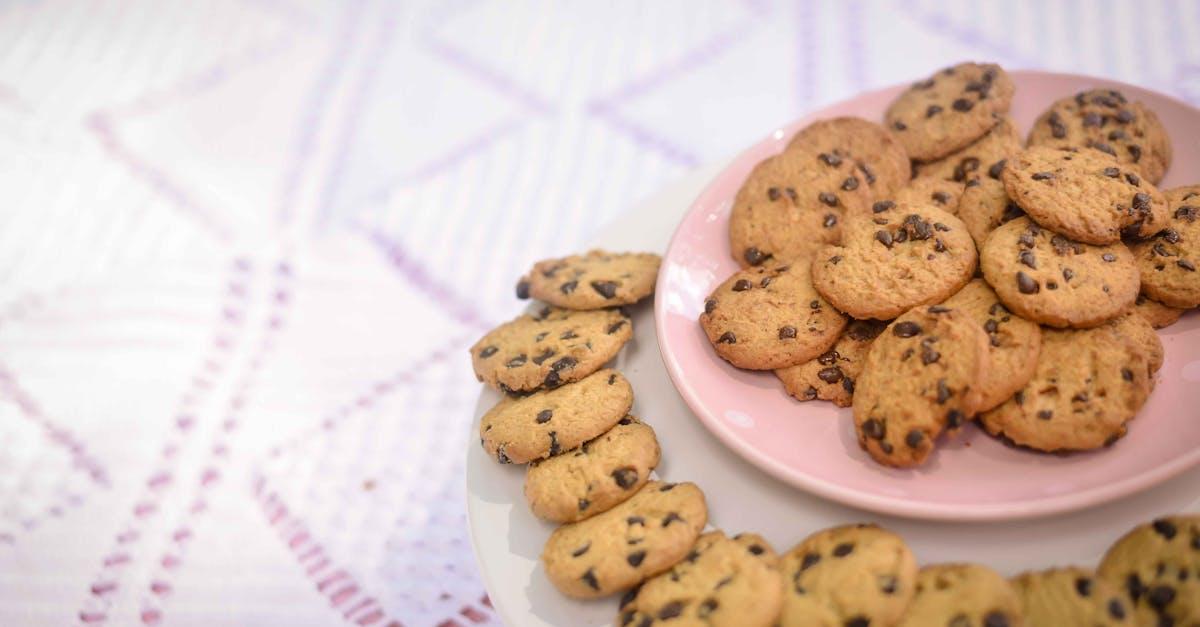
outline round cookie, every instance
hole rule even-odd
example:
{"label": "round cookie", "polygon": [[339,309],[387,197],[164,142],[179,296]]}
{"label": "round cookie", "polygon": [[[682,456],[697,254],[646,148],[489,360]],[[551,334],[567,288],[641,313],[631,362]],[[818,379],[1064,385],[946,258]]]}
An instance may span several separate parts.
{"label": "round cookie", "polygon": [[729,221],[731,254],[742,267],[757,265],[769,259],[774,263],[809,257],[823,245],[840,241],[843,215],[861,211],[870,203],[871,193],[863,175],[852,161],[833,154],[799,147],[765,159],[753,169],[736,195]]}
{"label": "round cookie", "polygon": [[1004,166],[1005,160],[1022,150],[1022,139],[1012,119],[1006,116],[980,139],[969,145],[935,161],[914,165],[917,177],[926,176],[964,183],[969,180],[980,177],[991,172],[999,172]]}
{"label": "round cookie", "polygon": [[917,305],[939,302],[954,293],[969,281],[976,267],[977,255],[974,244],[961,221],[953,215],[930,204],[915,204],[881,201],[874,204],[869,213],[852,216],[848,219],[842,245],[822,249],[812,266],[813,286],[839,310],[857,319],[891,319]]}
{"label": "round cookie", "polygon": [[1009,159],[1003,168],[1002,179],[1008,196],[1040,225],[1080,242],[1101,245],[1118,242],[1123,234],[1132,237],[1149,237],[1164,227],[1167,220],[1167,205],[1164,196],[1150,183],[1126,167],[1119,167],[1115,158],[1095,150],[1036,147],[1022,152]]}
{"label": "round cookie", "polygon": [[1186,310],[1165,305],[1139,294],[1136,300],[1134,310],[1151,324],[1154,329],[1160,329],[1168,327],[1176,322]]}
{"label": "round cookie", "polygon": [[927,79],[916,83],[898,96],[885,113],[886,124],[904,146],[911,159],[927,162],[943,157],[976,141],[994,127],[1010,107],[1014,86],[1007,74],[995,64],[962,63],[939,71]]}
{"label": "round cookie", "polygon": [[521,464],[556,455],[574,448],[606,432],[623,418],[632,406],[633,392],[628,380],[620,372],[605,369],[594,373],[576,383],[522,397],[505,397],[481,418],[480,427],[481,444],[487,453],[501,463]]}
{"label": "round cookie", "polygon": [[891,324],[873,343],[855,387],[853,414],[859,444],[876,462],[893,467],[912,467],[922,464],[932,452],[937,439],[944,430],[955,431],[978,410],[982,397],[981,383],[988,375],[988,337],[981,326],[965,311],[941,305],[911,309]]}
{"label": "round cookie", "polygon": [[1029,146],[1074,147],[1093,148],[1114,156],[1122,165],[1133,165],[1152,183],[1157,184],[1170,166],[1172,155],[1170,139],[1155,113],[1140,102],[1131,102],[1119,91],[1107,89],[1093,89],[1059,100],[1040,116],[1031,129],[1028,140]]}
{"label": "round cookie", "polygon": [[891,132],[876,123],[857,117],[839,117],[814,122],[797,133],[788,144],[787,150],[798,149],[808,149],[832,155],[836,158],[850,158],[876,198],[887,198],[907,183],[911,175],[911,168],[907,152]]}
{"label": "round cookie", "polygon": [[524,487],[525,497],[535,515],[544,520],[561,523],[575,522],[608,510],[636,493],[649,479],[650,473],[660,462],[660,448],[653,429],[631,416],[626,416],[604,434],[584,443],[578,448],[544,460],[531,463],[527,471]]}
{"label": "round cookie", "polygon": [[578,598],[596,598],[627,590],[676,564],[688,554],[707,522],[707,508],[703,494],[694,483],[673,484],[651,481],[629,499],[607,511],[582,521],[558,527],[547,540],[541,557],[546,575],[559,591],[568,596]]}
{"label": "round cookie", "polygon": [[1143,291],[1149,297],[1169,306],[1187,308],[1200,306],[1200,238],[1200,185],[1170,189],[1164,194],[1169,204],[1168,214],[1169,218],[1164,228],[1151,239],[1132,246],[1140,273]]}
{"label": "round cookie", "polygon": [[980,414],[977,420],[988,432],[1013,444],[1048,452],[1091,450],[1112,444],[1126,433],[1126,423],[1133,418],[1144,403],[1150,391],[1148,359],[1143,348],[1120,332],[1114,324],[1083,330],[1043,329],[1041,352],[1033,378],[1010,399],[994,409]]}
{"label": "round cookie", "polygon": [[1174,625],[1179,626],[1200,624],[1200,565],[1200,515],[1177,515],[1158,519],[1134,528],[1108,549],[1098,568],[1099,575],[1114,585],[1127,591],[1132,598],[1139,625]]}
{"label": "round cookie", "polygon": [[478,380],[504,392],[527,392],[545,388],[549,389],[581,379],[599,369],[616,355],[620,349],[632,336],[632,322],[619,310],[573,311],[546,306],[534,313],[523,315],[494,329],[474,344],[470,350],[474,371]]}
{"label": "round cookie", "polygon": [[1031,627],[1081,625],[1091,627],[1104,627],[1137,626],[1130,603],[1120,588],[1097,576],[1090,570],[1072,567],[1022,573],[1009,581],[1020,598],[1025,624]]}
{"label": "round cookie", "polygon": [[958,216],[966,226],[978,249],[982,250],[989,234],[1001,225],[1025,215],[1024,211],[1009,199],[1003,184],[1000,180],[988,176],[970,180],[965,186],[958,208]]}
{"label": "round cookie", "polygon": [[978,383],[982,398],[977,411],[985,411],[995,407],[1009,398],[1029,381],[1035,371],[1041,344],[1041,329],[1037,324],[1010,313],[999,300],[992,288],[983,279],[975,279],[942,304],[947,307],[960,310],[972,317],[988,335],[988,368],[984,378]]}
{"label": "round cookie", "polygon": [[830,528],[811,534],[782,558],[785,596],[779,627],[818,627],[852,625],[890,626],[896,622],[912,598],[917,569],[913,553],[899,536],[875,525],[859,524]]}
{"label": "round cookie", "polygon": [[973,564],[940,564],[923,567],[917,576],[915,595],[903,619],[897,624],[901,627],[954,626],[1018,627],[1022,625],[1021,602],[1015,590],[1004,578],[990,568]]}
{"label": "round cookie", "polygon": [[983,274],[1007,308],[1023,317],[1049,326],[1082,328],[1096,326],[1121,314],[1132,305],[1138,293],[1139,279],[1132,252],[1121,242],[1105,246],[1095,246],[1077,242],[1038,226],[1027,218],[1017,218],[997,228],[987,239],[980,256]]}
{"label": "round cookie", "polygon": [[622,597],[616,624],[643,627],[662,625],[700,625],[716,627],[771,627],[778,616],[783,602],[783,581],[779,568],[779,558],[766,540],[755,534],[741,534],[731,539],[718,530],[701,535],[690,553],[668,571],[648,580]]}
{"label": "round cookie", "polygon": [[929,176],[918,176],[894,194],[893,200],[901,204],[931,204],[949,213],[956,215],[964,187],[962,183]]}
{"label": "round cookie", "polygon": [[797,260],[785,265],[773,263],[737,272],[716,288],[705,302],[705,309],[698,320],[719,355],[737,367],[758,370],[774,369],[794,365],[812,359],[831,348],[848,320],[820,296],[812,286],[809,260]]}
{"label": "round cookie", "polygon": [[600,250],[591,250],[587,254],[540,261],[518,283],[516,291],[519,298],[531,297],[564,308],[586,310],[632,304],[653,293],[661,258],[657,254],[643,253],[611,253]]}
{"label": "round cookie", "polygon": [[793,366],[775,370],[776,375],[784,385],[787,392],[798,400],[805,401],[817,399],[828,400],[841,407],[847,407],[851,405],[855,383],[859,375],[871,344],[886,326],[886,322],[871,320],[851,320],[833,347],[815,359]]}

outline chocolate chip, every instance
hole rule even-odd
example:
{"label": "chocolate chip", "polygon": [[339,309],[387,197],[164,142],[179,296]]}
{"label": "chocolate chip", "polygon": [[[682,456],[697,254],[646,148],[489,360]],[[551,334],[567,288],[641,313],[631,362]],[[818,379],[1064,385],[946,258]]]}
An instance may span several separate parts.
{"label": "chocolate chip", "polygon": [[611,474],[616,484],[623,489],[627,490],[634,486],[637,482],[639,477],[638,471],[632,467],[625,467],[614,470]]}
{"label": "chocolate chip", "polygon": [[601,590],[593,569],[590,568],[581,576],[581,580],[588,584],[589,587],[596,591]]}
{"label": "chocolate chip", "polygon": [[937,404],[944,404],[949,399],[951,392],[944,379],[939,379],[937,382]]}
{"label": "chocolate chip", "polygon": [[550,421],[553,415],[553,411],[549,409],[545,409],[538,413],[535,420],[539,424],[543,424]]}
{"label": "chocolate chip", "polygon": [[727,331],[718,338],[717,343],[736,344],[736,337],[734,333]]}
{"label": "chocolate chip", "polygon": [[754,555],[759,555],[764,554],[765,550],[761,545],[755,544],[748,547],[749,552]]}
{"label": "chocolate chip", "polygon": [[1075,582],[1075,588],[1079,595],[1085,597],[1090,596],[1092,589],[1092,580],[1088,578],[1085,577],[1081,578],[1077,578]]}
{"label": "chocolate chip", "polygon": [[590,284],[594,290],[606,299],[610,299],[615,297],[618,284],[613,281],[592,281]]}
{"label": "chocolate chip", "polygon": [[1134,377],[1132,370],[1125,368],[1121,369],[1122,378],[1126,381],[1133,381]]}
{"label": "chocolate chip", "polygon": [[980,159],[973,157],[969,157],[961,160],[954,170],[953,177],[954,181],[961,182],[965,180],[970,173],[976,171],[980,165]]}
{"label": "chocolate chip", "polygon": [[923,344],[921,358],[923,365],[928,365],[937,362],[940,357],[940,353],[929,346]]}
{"label": "chocolate chip", "polygon": [[1173,539],[1177,533],[1177,528],[1171,521],[1164,519],[1153,520],[1152,527],[1156,533],[1162,536],[1167,540]]}
{"label": "chocolate chip", "polygon": [[838,198],[834,194],[827,192],[822,192],[818,194],[818,200],[827,206],[834,207],[838,205]]}
{"label": "chocolate chip", "polygon": [[1003,159],[991,165],[988,170],[988,176],[993,179],[999,179],[1006,164],[1006,159]]}
{"label": "chocolate chip", "polygon": [[893,238],[890,232],[884,230],[880,230],[875,233],[875,239],[889,249],[893,247]]}
{"label": "chocolate chip", "polygon": [[1036,181],[1040,181],[1051,180],[1056,176],[1050,172],[1038,172],[1031,175],[1032,180]]}
{"label": "chocolate chip", "polygon": [[804,400],[812,400],[816,398],[818,393],[815,387],[810,385],[803,393]]}
{"label": "chocolate chip", "polygon": [[1117,156],[1115,150],[1111,146],[1107,144],[1102,142],[1098,142],[1090,141],[1088,145],[1092,148],[1108,154],[1112,156]]}
{"label": "chocolate chip", "polygon": [[715,309],[718,302],[714,299],[708,299],[705,303],[704,314],[711,314]]}
{"label": "chocolate chip", "polygon": [[631,526],[636,525],[645,526],[644,518],[640,516],[631,516],[626,519],[627,526]]}
{"label": "chocolate chip", "polygon": [[522,354],[509,360],[506,364],[506,368],[515,368],[521,366],[525,364],[527,360],[527,355]]}
{"label": "chocolate chip", "polygon": [[577,360],[570,356],[566,356],[553,363],[551,367],[554,372],[569,368],[573,368],[577,364]]}
{"label": "chocolate chip", "polygon": [[752,285],[750,281],[746,279],[741,279],[736,281],[732,287],[732,291],[737,292],[745,291],[751,289]]}
{"label": "chocolate chip", "polygon": [[556,351],[552,349],[546,349],[545,351],[538,355],[532,358],[532,362],[536,365],[540,365],[547,360],[555,355]]}
{"label": "chocolate chip", "polygon": [[583,498],[579,498],[577,506],[579,511],[585,511],[590,505],[590,501]]}
{"label": "chocolate chip", "polygon": [[[1129,145],[1127,149],[1134,163],[1139,163],[1142,155],[1142,151],[1139,145]],[[1115,155],[1115,153],[1111,153]]]}
{"label": "chocolate chip", "polygon": [[1073,278],[1074,274],[1072,270],[1068,268],[1064,268],[1062,272],[1063,277],[1065,282],[1069,282]]}
{"label": "chocolate chip", "polygon": [[836,265],[843,259],[840,255],[835,255],[831,257],[828,260],[831,264]]}
{"label": "chocolate chip", "polygon": [[515,291],[517,299],[528,299],[530,295],[530,282],[522,278],[516,285]]}
{"label": "chocolate chip", "polygon": [[661,485],[659,489],[660,492],[665,492],[673,490],[678,484],[674,483],[666,483]]}
{"label": "chocolate chip", "polygon": [[672,601],[662,607],[657,614],[657,618],[660,620],[666,620],[675,618],[681,615],[684,607],[683,603],[679,601]]}
{"label": "chocolate chip", "polygon": [[1036,293],[1041,289],[1037,282],[1022,271],[1018,271],[1016,275],[1017,286],[1020,292],[1024,294],[1032,294]]}
{"label": "chocolate chip", "polygon": [[488,358],[495,354],[499,349],[495,346],[488,346],[481,349],[478,356],[482,359]]}
{"label": "chocolate chip", "polygon": [[880,201],[874,203],[872,207],[873,213],[879,213],[895,208],[896,206],[895,202],[888,200]]}
{"label": "chocolate chip", "polygon": [[1084,116],[1083,123],[1083,127],[1097,127],[1102,125],[1102,117],[1098,113],[1090,112]]}
{"label": "chocolate chip", "polygon": [[870,627],[870,621],[868,618],[861,616],[856,616],[846,620],[843,627]]}
{"label": "chocolate chip", "polygon": [[1176,262],[1177,266],[1187,271],[1193,272],[1197,270],[1196,269],[1193,263],[1185,259],[1181,259]]}
{"label": "chocolate chip", "polygon": [[1038,418],[1044,420],[1049,420],[1052,418],[1053,414],[1052,410],[1040,410],[1036,413]]}
{"label": "chocolate chip", "polygon": [[935,104],[928,107],[925,113],[925,117],[928,119],[944,110],[941,106]]}
{"label": "chocolate chip", "polygon": [[910,321],[903,321],[893,326],[893,333],[898,337],[905,338],[912,337],[922,332],[921,328],[917,323]]}
{"label": "chocolate chip", "polygon": [[924,440],[924,436],[923,432],[917,429],[913,429],[905,436],[905,443],[911,448],[918,448]]}
{"label": "chocolate chip", "polygon": [[779,329],[778,334],[779,339],[791,339],[797,337],[797,331],[795,327],[791,326],[784,326]]}
{"label": "chocolate chip", "polygon": [[841,383],[843,388],[847,393],[852,394],[854,393],[854,381],[848,377],[843,378]]}
{"label": "chocolate chip", "polygon": [[997,611],[993,611],[985,615],[983,622],[984,627],[1009,627],[1009,622],[1007,616],[1001,612]]}
{"label": "chocolate chip", "polygon": [[685,522],[683,518],[678,514],[674,512],[670,512],[662,521],[662,527],[665,528],[669,526],[673,522]]}
{"label": "chocolate chip", "polygon": [[578,285],[578,281],[572,280],[573,281],[564,282],[560,287],[560,291],[564,294],[570,294],[576,289]]}
{"label": "chocolate chip", "polygon": [[631,567],[638,567],[643,561],[646,555],[646,551],[637,551],[627,555],[627,561]]}
{"label": "chocolate chip", "polygon": [[947,426],[950,428],[956,428],[962,425],[965,420],[964,414],[959,409],[952,409],[946,414]]}
{"label": "chocolate chip", "polygon": [[[1130,173],[1126,173],[1125,178],[1128,183],[1134,186],[1140,186],[1140,178],[1136,174]],[[1147,196],[1147,202],[1149,199]]]}
{"label": "chocolate chip", "polygon": [[932,200],[938,203],[943,205],[947,204],[950,200],[950,195],[944,192],[938,191],[931,195]]}
{"label": "chocolate chip", "polygon": [[754,247],[751,247],[744,250],[744,259],[751,265],[758,265],[767,258],[768,255],[764,255],[760,250]]}
{"label": "chocolate chip", "polygon": [[871,439],[882,440],[886,434],[886,430],[883,423],[873,418],[871,418],[863,422],[861,428],[864,435]]}
{"label": "chocolate chip", "polygon": [[1021,250],[1018,256],[1021,263],[1033,269],[1037,269],[1035,254],[1030,250]]}
{"label": "chocolate chip", "polygon": [[839,155],[832,153],[822,153],[818,155],[818,159],[827,165],[835,167],[840,165],[842,163],[842,159]]}
{"label": "chocolate chip", "polygon": [[1146,599],[1151,606],[1160,611],[1164,609],[1173,602],[1176,596],[1176,592],[1174,588],[1164,585],[1158,585],[1150,589],[1146,595]]}
{"label": "chocolate chip", "polygon": [[1120,172],[1119,168],[1115,167],[1107,167],[1101,172],[1106,176],[1112,178],[1117,178],[1120,176]]}
{"label": "chocolate chip", "polygon": [[555,456],[561,452],[560,444],[557,439],[557,435],[556,431],[552,431],[548,433],[550,441],[549,456]]}
{"label": "chocolate chip", "polygon": [[859,182],[857,178],[852,175],[844,180],[840,188],[845,191],[852,191],[858,188]]}
{"label": "chocolate chip", "polygon": [[815,565],[821,560],[821,556],[819,554],[809,552],[803,558],[799,569],[801,572]]}
{"label": "chocolate chip", "polygon": [[589,541],[579,548],[572,552],[572,557],[579,557],[587,553],[590,548],[590,541]]}
{"label": "chocolate chip", "polygon": [[973,107],[975,103],[964,98],[959,98],[954,101],[952,105],[955,110],[961,112],[965,112],[970,111]]}
{"label": "chocolate chip", "polygon": [[1107,606],[1107,610],[1112,617],[1118,620],[1123,620],[1126,615],[1125,608],[1119,599],[1115,598],[1110,600]]}
{"label": "chocolate chip", "polygon": [[823,222],[823,226],[826,228],[831,228],[837,224],[837,216],[831,213],[825,215]]}
{"label": "chocolate chip", "polygon": [[1115,118],[1119,123],[1126,124],[1132,122],[1135,118],[1134,114],[1129,110],[1123,109],[1118,112]]}
{"label": "chocolate chip", "polygon": [[512,462],[510,458],[506,454],[505,449],[505,445],[500,445],[497,449],[497,457],[498,463],[503,464],[511,464]]}
{"label": "chocolate chip", "polygon": [[1059,139],[1065,138],[1067,134],[1067,128],[1063,123],[1061,118],[1057,112],[1052,112],[1048,119],[1048,124],[1050,125],[1052,134],[1054,138]]}
{"label": "chocolate chip", "polygon": [[639,585],[625,592],[622,596],[619,602],[619,609],[623,609],[635,600],[640,592],[641,586]]}
{"label": "chocolate chip", "polygon": [[902,131],[907,130],[907,126],[900,120],[895,120],[892,125],[894,129],[898,131]]}
{"label": "chocolate chip", "polygon": [[839,367],[836,366],[832,366],[821,369],[818,373],[818,377],[825,383],[832,384],[839,382],[843,377],[843,373]]}
{"label": "chocolate chip", "polygon": [[873,185],[876,181],[876,177],[874,173],[870,167],[866,163],[858,162],[858,168],[863,174],[868,184],[869,185]]}
{"label": "chocolate chip", "polygon": [[780,190],[776,187],[770,187],[767,191],[767,196],[770,201],[778,201],[781,196]]}

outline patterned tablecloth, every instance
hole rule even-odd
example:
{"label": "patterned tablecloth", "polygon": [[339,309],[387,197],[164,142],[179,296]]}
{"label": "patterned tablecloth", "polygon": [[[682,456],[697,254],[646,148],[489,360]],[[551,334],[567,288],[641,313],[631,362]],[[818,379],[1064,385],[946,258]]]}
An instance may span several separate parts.
{"label": "patterned tablecloth", "polygon": [[809,108],[967,58],[1104,75],[1149,86],[1200,103],[1200,3],[1188,0],[1157,2],[865,2],[427,2],[247,0],[165,1],[9,0],[0,8],[0,625],[466,625],[495,622],[470,554],[462,509],[463,451],[476,394],[464,347],[514,310],[512,279],[535,258],[579,249],[597,227],[652,191],[702,163],[721,158]]}

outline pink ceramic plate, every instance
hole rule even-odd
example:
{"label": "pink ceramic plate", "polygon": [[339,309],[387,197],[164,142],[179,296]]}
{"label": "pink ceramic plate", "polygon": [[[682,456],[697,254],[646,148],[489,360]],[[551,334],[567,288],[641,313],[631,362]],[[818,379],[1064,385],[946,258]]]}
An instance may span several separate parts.
{"label": "pink ceramic plate", "polygon": [[[712,433],[749,461],[782,480],[825,497],[874,511],[931,519],[983,520],[1033,517],[1076,509],[1109,501],[1156,484],[1200,462],[1200,315],[1193,311],[1160,333],[1167,353],[1155,391],[1121,442],[1102,452],[1061,456],[1039,454],[1006,447],[971,425],[960,439],[944,443],[923,468],[905,472],[874,464],[857,445],[849,411],[824,402],[799,403],[788,397],[773,373],[741,371],[715,355],[697,321],[707,294],[736,268],[729,251],[727,225],[733,197],[750,169],[762,159],[781,150],[794,132],[814,120],[851,114],[877,120],[903,85],[866,94],[816,112],[774,133],[736,158],[701,194],[679,225],[668,248],[658,282],[655,311],[657,330],[666,368],[684,400]],[[1113,86],[1155,109],[1174,141],[1175,158],[1162,188],[1200,182],[1200,111],[1175,99],[1134,86],[1083,76],[1018,70],[1011,75],[1018,86],[1011,113],[1024,132],[1052,100],[1090,87]]]}

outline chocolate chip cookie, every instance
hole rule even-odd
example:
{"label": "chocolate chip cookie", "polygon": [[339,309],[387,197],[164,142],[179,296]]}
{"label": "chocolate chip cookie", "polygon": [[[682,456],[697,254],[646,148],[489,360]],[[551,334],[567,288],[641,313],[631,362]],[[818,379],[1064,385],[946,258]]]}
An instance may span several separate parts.
{"label": "chocolate chip cookie", "polygon": [[1161,518],[1135,528],[1120,539],[1107,551],[1098,568],[1099,575],[1111,583],[1127,591],[1132,598],[1139,625],[1200,625],[1200,556],[1200,515],[1175,515]]}
{"label": "chocolate chip cookie", "polygon": [[662,625],[701,625],[717,627],[770,627],[778,617],[783,601],[783,582],[779,568],[779,558],[766,540],[755,534],[742,534],[729,539],[720,530],[703,534],[685,558],[668,571],[648,580],[639,587],[626,594],[622,600],[616,624],[643,627]]}
{"label": "chocolate chip cookie", "polygon": [[1148,370],[1153,386],[1153,375],[1158,372],[1164,363],[1165,353],[1161,340],[1148,321],[1132,310],[1108,323],[1114,327],[1118,333],[1135,343],[1147,360]]}
{"label": "chocolate chip cookie", "polygon": [[988,176],[970,180],[965,186],[959,204],[957,216],[963,221],[975,242],[978,249],[982,251],[987,238],[991,232],[1001,225],[1020,217],[1025,216],[1025,212],[1009,198],[1002,182],[998,179]]}
{"label": "chocolate chip cookie", "polygon": [[785,590],[784,607],[778,623],[780,627],[841,626],[890,626],[896,623],[913,597],[917,568],[912,552],[900,537],[875,525],[859,524],[826,529],[809,536],[784,556],[782,566]]}
{"label": "chocolate chip cookie", "polygon": [[1090,450],[1113,444],[1126,433],[1128,421],[1132,420],[1150,393],[1148,356],[1140,345],[1120,332],[1114,324],[1107,324],[1095,328],[1080,330],[1043,329],[1041,352],[1033,378],[1011,398],[992,410],[979,414],[978,421],[988,432],[1016,445],[1049,452]]}
{"label": "chocolate chip cookie", "polygon": [[1122,589],[1097,576],[1091,570],[1073,567],[1022,573],[1009,581],[1020,598],[1026,626],[1034,627],[1064,625],[1081,625],[1101,627],[1137,626],[1130,603]]}
{"label": "chocolate chip cookie", "polygon": [[918,176],[907,185],[896,192],[893,199],[898,203],[917,204],[931,204],[951,214],[957,214],[959,203],[964,190],[963,184],[957,182],[930,176]]}
{"label": "chocolate chip cookie", "polygon": [[729,224],[732,257],[744,267],[758,265],[767,260],[777,263],[809,257],[823,245],[839,241],[844,215],[861,211],[870,203],[871,193],[864,176],[853,161],[834,154],[804,147],[796,147],[762,161],[750,173],[735,197]]}
{"label": "chocolate chip cookie", "polygon": [[977,411],[984,411],[995,407],[1009,398],[1029,381],[1035,371],[1041,344],[1041,328],[1035,323],[1024,319],[1010,312],[999,300],[992,288],[983,279],[975,279],[943,304],[947,307],[960,310],[972,317],[988,336],[988,367],[986,375],[979,383],[982,398]]}
{"label": "chocolate chip cookie", "polygon": [[568,596],[579,598],[594,598],[628,590],[644,580],[668,569],[687,556],[707,522],[707,508],[703,492],[693,483],[674,484],[651,481],[631,498],[605,512],[582,521],[561,526],[554,531],[547,541],[541,557],[546,574],[559,591]]}
{"label": "chocolate chip cookie", "polygon": [[1131,102],[1120,91],[1108,89],[1093,89],[1057,101],[1035,122],[1028,139],[1029,146],[1072,147],[1084,147],[1096,149],[1111,155],[1123,165],[1132,165],[1152,183],[1158,184],[1172,161],[1172,149],[1169,137],[1155,113],[1140,102]]}
{"label": "chocolate chip cookie", "polygon": [[506,397],[481,417],[480,428],[481,444],[487,453],[501,463],[521,464],[566,452],[606,432],[627,415],[633,400],[632,388],[624,376],[615,370],[601,370],[577,382],[552,390],[538,392],[524,397]]}
{"label": "chocolate chip cookie", "polygon": [[576,381],[596,371],[615,356],[620,349],[632,336],[632,322],[619,310],[575,311],[546,306],[533,313],[523,315],[492,330],[470,348],[476,378],[492,387],[508,393],[527,392],[545,388],[551,389],[568,382]]}
{"label": "chocolate chip cookie", "polygon": [[1147,296],[1169,306],[1187,308],[1200,307],[1200,273],[1196,272],[1200,264],[1200,185],[1171,189],[1164,194],[1168,202],[1168,219],[1162,230],[1149,240],[1132,245],[1141,278],[1142,289]]}
{"label": "chocolate chip cookie", "polygon": [[969,281],[976,267],[977,255],[974,244],[962,222],[955,216],[930,204],[902,203],[881,201],[875,203],[867,214],[851,216],[848,221],[842,244],[822,249],[813,263],[812,276],[814,287],[839,310],[857,319],[892,319],[916,305],[939,302],[954,293]]}
{"label": "chocolate chip cookie", "polygon": [[923,567],[917,576],[915,595],[902,620],[898,623],[899,627],[951,626],[1020,627],[1022,620],[1021,602],[1014,588],[996,572],[984,566],[973,564],[937,564]]}
{"label": "chocolate chip cookie", "polygon": [[1138,293],[1139,279],[1132,252],[1121,242],[1103,246],[1084,244],[1038,226],[1027,218],[1018,218],[999,227],[988,237],[981,253],[981,265],[984,276],[1007,308],[1023,317],[1049,326],[1081,328],[1096,326],[1121,314],[1131,307]]}
{"label": "chocolate chip cookie", "polygon": [[809,260],[798,259],[786,264],[775,262],[737,272],[716,288],[706,301],[704,311],[699,318],[701,326],[718,354],[735,366],[748,369],[763,370],[786,367],[813,359],[830,348],[839,336],[847,321],[846,317],[831,306],[812,286]]}
{"label": "chocolate chip cookie", "polygon": [[1167,225],[1167,206],[1165,198],[1150,182],[1109,155],[1090,149],[1059,149],[1047,147],[1034,147],[1020,153],[1008,160],[1003,169],[1002,178],[1008,196],[1040,225],[1080,242],[1101,245],[1117,243],[1123,234],[1130,237],[1149,237]]}
{"label": "chocolate chip cookie", "polygon": [[1020,151],[1023,147],[1020,135],[1015,125],[1010,118],[1005,117],[977,141],[935,161],[917,164],[914,169],[917,176],[926,176],[964,183],[992,172],[997,172],[1004,167],[1005,160]]}
{"label": "chocolate chip cookie", "polygon": [[942,70],[912,86],[898,96],[885,113],[886,125],[904,145],[911,159],[924,162],[933,161],[965,147],[981,138],[999,122],[1010,107],[1014,86],[1009,76],[996,64],[963,63]]}
{"label": "chocolate chip cookie", "polygon": [[540,261],[518,282],[516,291],[519,298],[531,297],[564,308],[586,310],[632,304],[653,293],[661,259],[658,255],[649,253],[612,253],[600,250],[592,250],[585,254]]}
{"label": "chocolate chip cookie", "polygon": [[817,399],[828,400],[841,407],[850,407],[856,382],[860,373],[871,343],[886,327],[886,322],[871,320],[851,320],[832,348],[814,359],[795,366],[775,370],[775,374],[783,383],[787,392],[798,400],[805,401]]}
{"label": "chocolate chip cookie", "polygon": [[981,382],[988,377],[988,335],[968,312],[944,305],[916,307],[898,318],[874,341],[855,387],[853,413],[859,445],[881,464],[897,467],[910,467],[922,464],[933,451],[937,439],[944,430],[955,431],[978,410],[982,399]]}
{"label": "chocolate chip cookie", "polygon": [[586,442],[577,448],[554,457],[531,463],[526,474],[524,494],[534,514],[544,520],[561,523],[575,522],[606,511],[635,494],[649,479],[650,472],[659,464],[660,448],[653,429],[631,416],[626,416],[604,434]]}
{"label": "chocolate chip cookie", "polygon": [[909,158],[904,148],[890,131],[875,123],[858,117],[839,117],[815,122],[798,132],[789,143],[788,149],[801,149],[814,150],[827,155],[829,160],[850,159],[860,175],[859,179],[866,182],[875,198],[887,198],[908,182],[911,172]]}
{"label": "chocolate chip cookie", "polygon": [[1134,310],[1151,324],[1152,328],[1159,329],[1165,328],[1175,323],[1186,310],[1165,305],[1143,295],[1139,295],[1136,300]]}

